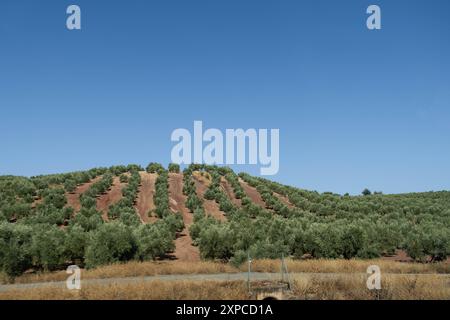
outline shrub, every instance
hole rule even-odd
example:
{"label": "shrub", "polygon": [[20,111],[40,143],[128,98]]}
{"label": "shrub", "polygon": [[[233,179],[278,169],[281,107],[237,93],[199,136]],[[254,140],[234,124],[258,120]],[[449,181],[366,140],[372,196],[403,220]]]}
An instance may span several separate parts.
{"label": "shrub", "polygon": [[199,239],[198,243],[202,257],[206,259],[215,259],[226,260],[230,259],[233,255],[233,237],[228,225],[220,224],[211,224],[209,228],[203,229],[200,233]]}
{"label": "shrub", "polygon": [[70,220],[69,225],[70,226],[79,225],[83,230],[87,232],[95,230],[99,228],[104,222],[102,218],[102,214],[99,212],[94,208],[82,208],[78,214],[72,219]]}
{"label": "shrub", "polygon": [[364,234],[361,228],[354,226],[350,226],[345,228],[344,229],[340,241],[340,249],[344,258],[346,259],[350,259],[356,256],[360,250],[364,248]]}
{"label": "shrub", "polygon": [[174,173],[179,173],[180,171],[180,166],[179,164],[171,163],[170,163],[168,167],[169,172]]}
{"label": "shrub", "polygon": [[131,260],[135,255],[137,251],[137,245],[136,240],[130,228],[119,222],[111,222],[100,226],[94,233],[89,241],[86,253],[86,264],[87,268],[92,268],[101,265],[111,264],[117,262],[121,262]]}
{"label": "shrub", "polygon": [[56,189],[47,189],[43,194],[43,204],[47,206],[51,205],[59,209],[63,208],[67,203],[67,201],[64,190],[59,188],[54,188]]}
{"label": "shrub", "polygon": [[427,254],[430,255],[432,262],[445,261],[450,253],[450,232],[446,229],[441,228],[437,228],[430,231],[426,236],[424,242],[424,249]]}
{"label": "shrub", "polygon": [[126,174],[121,174],[119,178],[121,183],[127,183],[128,181],[128,176],[124,175]]}
{"label": "shrub", "polygon": [[88,234],[80,224],[76,224],[69,227],[66,234],[65,243],[65,255],[68,259],[74,263],[80,262],[84,262],[84,256],[88,240],[89,239]]}
{"label": "shrub", "polygon": [[155,212],[160,219],[171,213],[169,207],[169,195],[168,190],[169,186],[168,179],[168,175],[167,171],[161,171],[158,176],[155,183],[155,189],[154,202],[156,207]]}
{"label": "shrub", "polygon": [[179,213],[175,213],[173,214],[167,215],[163,220],[165,224],[168,228],[172,234],[174,239],[177,232],[181,232],[184,228],[184,223],[182,215]]}
{"label": "shrub", "polygon": [[137,247],[136,258],[142,261],[147,260],[153,260],[164,255],[169,252],[175,249],[172,236],[168,226],[163,223],[159,221],[154,224],[149,224],[141,225],[133,230],[134,236],[137,240]]}
{"label": "shrub", "polygon": [[77,184],[75,180],[69,179],[64,182],[64,187],[65,191],[69,193],[73,193],[75,190],[77,186]]}
{"label": "shrub", "polygon": [[32,246],[31,250],[35,265],[47,271],[56,269],[64,263],[66,259],[64,255],[65,247],[64,248],[66,232],[55,226],[43,225],[34,229],[32,240]]}
{"label": "shrub", "polygon": [[165,170],[163,166],[161,164],[157,163],[151,163],[147,166],[146,171],[149,173],[158,173],[158,174]]}
{"label": "shrub", "polygon": [[425,259],[425,249],[424,238],[423,234],[411,233],[409,235],[406,240],[405,248],[408,255],[413,259],[417,261],[424,261]]}
{"label": "shrub", "polygon": [[0,270],[4,272],[11,280],[20,275],[32,266],[31,245],[32,229],[30,227],[19,225],[15,225],[8,223],[0,223]]}

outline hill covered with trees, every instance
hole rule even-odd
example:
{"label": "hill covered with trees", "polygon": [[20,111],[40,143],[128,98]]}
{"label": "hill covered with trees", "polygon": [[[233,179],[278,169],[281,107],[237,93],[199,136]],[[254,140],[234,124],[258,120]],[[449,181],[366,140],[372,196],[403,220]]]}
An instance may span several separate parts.
{"label": "hill covered with trees", "polygon": [[[87,171],[27,178],[11,176],[0,176],[0,271],[13,278],[29,270],[57,270],[72,264],[93,268],[103,265],[134,260],[176,259],[175,251],[184,249],[177,241],[182,230],[187,230],[192,240],[190,245],[196,247],[203,259],[212,259],[239,264],[245,261],[249,255],[253,258],[278,258],[282,255],[299,259],[312,258],[375,258],[394,254],[398,250],[404,250],[413,260],[430,262],[446,260],[450,252],[450,191],[388,195],[364,191],[364,195],[356,196],[321,193],[299,189],[242,173],[238,175],[229,168],[192,164],[181,173],[178,165],[171,164],[167,170],[160,164],[152,163],[145,169],[137,165],[97,168]],[[152,205],[145,209],[151,220],[144,222],[138,212],[136,202],[139,197],[152,197]],[[106,214],[102,214],[98,203],[106,198],[113,188],[120,188],[120,198],[107,204]],[[150,194],[143,194],[142,179],[146,175],[157,176]],[[223,215],[223,219],[217,219],[217,215]],[[179,213],[174,207],[182,209]]]}

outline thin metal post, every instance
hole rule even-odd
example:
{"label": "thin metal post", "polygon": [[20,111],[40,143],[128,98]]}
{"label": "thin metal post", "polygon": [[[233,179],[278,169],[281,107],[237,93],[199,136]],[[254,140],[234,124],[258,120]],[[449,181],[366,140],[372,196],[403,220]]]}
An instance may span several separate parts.
{"label": "thin metal post", "polygon": [[251,261],[249,251],[248,254],[248,272],[247,285],[249,294],[251,292],[250,283],[251,267]]}

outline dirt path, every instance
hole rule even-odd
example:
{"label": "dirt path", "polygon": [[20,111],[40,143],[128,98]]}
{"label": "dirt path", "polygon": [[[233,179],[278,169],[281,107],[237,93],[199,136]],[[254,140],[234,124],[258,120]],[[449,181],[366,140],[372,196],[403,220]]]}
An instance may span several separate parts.
{"label": "dirt path", "polygon": [[183,187],[183,175],[181,174],[169,173],[169,204],[172,211],[181,213],[185,224],[185,228],[179,235],[175,242],[176,249],[173,254],[175,259],[182,261],[200,261],[200,254],[198,248],[192,245],[192,239],[189,234],[188,228],[193,222],[193,216],[185,206],[186,197],[184,196],[182,191]]}
{"label": "dirt path", "polygon": [[241,199],[237,199],[234,192],[232,187],[228,181],[223,177],[221,177],[221,184],[222,188],[236,207],[241,208],[242,206],[242,204]]}
{"label": "dirt path", "polygon": [[103,217],[104,221],[108,221],[108,217],[107,215],[109,207],[110,206],[116,203],[121,199],[122,199],[122,188],[128,184],[126,183],[121,183],[119,177],[114,177],[113,184],[110,190],[106,193],[100,196],[97,201],[97,210],[101,212]]}
{"label": "dirt path", "polygon": [[197,195],[204,201],[204,207],[207,214],[214,217],[216,219],[220,221],[226,221],[226,217],[224,212],[219,209],[219,205],[217,204],[215,200],[208,200],[204,198],[204,194],[205,194],[209,186],[205,182],[204,184],[203,179],[198,178],[197,175],[193,175],[193,179],[195,183]]}
{"label": "dirt path", "polygon": [[152,174],[145,172],[140,172],[141,180],[141,184],[138,195],[136,205],[137,212],[138,212],[142,222],[147,223],[152,223],[158,219],[152,216],[153,217],[148,216],[149,211],[154,210],[155,208],[153,199],[155,191],[155,183],[157,176],[156,174]]}
{"label": "dirt path", "polygon": [[239,177],[239,181],[246,194],[251,200],[251,201],[257,205],[261,206],[262,208],[266,208],[266,205],[258,191],[253,187],[248,184],[240,178]]}
{"label": "dirt path", "polygon": [[66,193],[66,197],[68,202],[66,206],[74,208],[75,212],[76,212],[80,211],[81,207],[80,200],[79,198],[81,194],[85,193],[93,184],[101,180],[102,176],[98,176],[90,181],[90,182],[80,185],[77,187],[74,193]]}

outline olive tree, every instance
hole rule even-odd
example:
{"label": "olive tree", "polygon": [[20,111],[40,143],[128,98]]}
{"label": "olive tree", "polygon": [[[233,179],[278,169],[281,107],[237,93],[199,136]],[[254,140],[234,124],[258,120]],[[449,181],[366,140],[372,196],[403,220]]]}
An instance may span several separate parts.
{"label": "olive tree", "polygon": [[88,243],[88,246],[86,252],[86,265],[89,269],[98,266],[131,260],[135,255],[137,251],[137,245],[136,240],[130,228],[119,222],[111,222],[100,226],[93,234]]}

